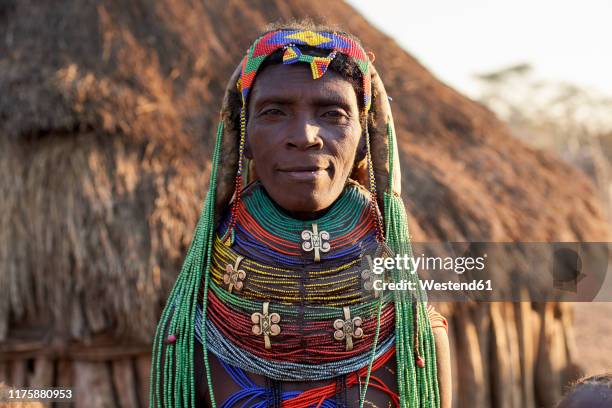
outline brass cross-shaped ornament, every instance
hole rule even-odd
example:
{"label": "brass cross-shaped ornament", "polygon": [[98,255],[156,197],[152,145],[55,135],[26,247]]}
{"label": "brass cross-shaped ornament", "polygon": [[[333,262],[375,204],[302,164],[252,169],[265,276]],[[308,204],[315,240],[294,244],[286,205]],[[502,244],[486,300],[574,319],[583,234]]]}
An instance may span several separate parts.
{"label": "brass cross-shaped ornament", "polygon": [[314,251],[314,261],[319,263],[320,259],[320,252],[328,252],[331,247],[329,242],[330,234],[326,231],[318,231],[318,227],[316,223],[312,223],[312,230],[306,230],[302,231],[301,236],[304,241],[302,244],[302,249],[307,252]]}
{"label": "brass cross-shaped ornament", "polygon": [[368,263],[368,268],[361,271],[361,276],[364,280],[363,287],[366,290],[375,292],[373,297],[378,298],[380,294],[380,290],[376,289],[373,282],[381,278],[377,278],[373,270],[373,263],[371,255],[365,255]]}
{"label": "brass cross-shaped ornament", "polygon": [[251,315],[251,319],[254,324],[252,327],[252,332],[256,335],[264,335],[265,349],[271,349],[271,345],[269,336],[275,336],[281,333],[281,329],[278,324],[281,319],[280,315],[277,313],[269,313],[269,302],[263,302],[263,313],[256,312]]}
{"label": "brass cross-shaped ornament", "polygon": [[233,266],[230,264],[226,264],[226,272],[223,276],[224,283],[228,285],[228,292],[231,293],[234,286],[238,292],[243,288],[243,281],[246,277],[246,273],[243,269],[238,269],[240,262],[245,258],[241,256],[238,256]]}
{"label": "brass cross-shaped ornament", "polygon": [[349,306],[343,307],[344,319],[338,319],[334,321],[333,325],[336,330],[334,333],[334,338],[339,341],[346,340],[346,351],[351,351],[353,348],[353,338],[361,338],[363,335],[363,330],[360,326],[362,325],[362,319],[358,316],[351,319]]}

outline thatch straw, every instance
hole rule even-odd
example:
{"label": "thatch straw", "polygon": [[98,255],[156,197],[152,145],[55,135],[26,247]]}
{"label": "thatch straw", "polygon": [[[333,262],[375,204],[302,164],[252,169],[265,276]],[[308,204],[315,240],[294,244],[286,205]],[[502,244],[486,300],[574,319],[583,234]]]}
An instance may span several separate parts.
{"label": "thatch straw", "polygon": [[61,7],[43,3],[3,2],[0,11],[0,145],[0,286],[8,289],[9,296],[0,296],[0,339],[19,339],[25,328],[43,328],[48,338],[60,343],[73,339],[93,342],[97,335],[112,333],[117,338],[149,342],[161,305],[178,271],[206,190],[207,165],[225,81],[259,27],[270,21],[308,15],[318,22],[324,16],[360,36],[368,49],[376,51],[376,64],[391,96],[403,164],[403,191],[415,240],[532,240],[608,240],[608,229],[588,178],[552,157],[520,144],[489,111],[437,81],[415,60],[340,1],[295,1],[291,2],[130,2],[108,5],[68,1]]}

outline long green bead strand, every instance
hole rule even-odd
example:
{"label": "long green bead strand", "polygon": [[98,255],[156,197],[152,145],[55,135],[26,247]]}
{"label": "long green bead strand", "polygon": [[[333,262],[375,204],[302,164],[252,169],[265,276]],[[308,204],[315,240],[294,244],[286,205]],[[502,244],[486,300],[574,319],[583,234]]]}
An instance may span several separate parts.
{"label": "long green bead strand", "polygon": [[[400,394],[400,403],[402,408],[424,406],[435,408],[439,407],[439,394],[434,340],[427,313],[425,302],[425,295],[420,288],[417,275],[399,271],[395,276],[400,279],[410,279],[417,284],[416,299],[408,300],[402,291],[395,299],[400,303],[396,305],[396,354],[398,365],[398,383]],[[389,179],[388,192],[384,192],[386,233],[388,245],[397,253],[402,253],[412,257],[412,248],[409,241],[409,232],[406,212],[401,198],[395,196],[392,189],[393,183],[393,176],[395,136],[392,124],[389,122],[387,130],[389,153]],[[411,303],[417,301],[418,316],[417,323],[417,328],[420,334],[419,352],[428,358],[425,367],[419,369],[415,365],[412,346],[415,334],[410,322],[414,321]],[[406,386],[411,383],[411,387]]]}
{"label": "long green bead strand", "polygon": [[[214,222],[214,208],[215,204],[217,172],[219,165],[221,147],[223,135],[223,122],[221,122],[218,129],[215,150],[213,157],[213,165],[211,173],[211,185],[207,198],[209,207],[207,247],[207,256],[206,269],[204,283],[203,310],[203,317],[202,321],[206,322],[206,307],[209,281],[210,279],[210,268],[212,257],[212,252],[214,233],[215,229]],[[214,395],[212,384],[212,379],[210,371],[210,366],[208,358],[208,351],[206,345],[206,331],[203,329],[202,343],[205,365],[205,369],[209,394],[213,408],[216,408],[216,401]],[[195,319],[191,321],[191,327],[195,328],[193,323]],[[197,301],[197,292],[196,294],[196,303]],[[192,338],[196,336],[192,335]]]}
{"label": "long green bead strand", "polygon": [[[165,407],[182,406],[195,406],[195,394],[194,363],[193,359],[194,353],[195,329],[194,325],[198,291],[203,272],[206,272],[204,282],[208,285],[208,272],[211,261],[214,226],[214,209],[216,190],[216,183],[223,132],[223,122],[217,127],[217,137],[212,161],[213,163],[210,178],[210,187],[191,243],[180,273],[168,299],[157,328],[153,346],[153,361],[151,374],[150,407],[161,408],[162,400]],[[216,408],[204,335],[203,344],[205,367],[212,405]],[[181,334],[175,342],[164,347],[164,335],[168,325],[168,332]],[[163,370],[163,398],[160,394],[161,379],[159,375]],[[160,367],[162,353],[164,353],[164,368]]]}

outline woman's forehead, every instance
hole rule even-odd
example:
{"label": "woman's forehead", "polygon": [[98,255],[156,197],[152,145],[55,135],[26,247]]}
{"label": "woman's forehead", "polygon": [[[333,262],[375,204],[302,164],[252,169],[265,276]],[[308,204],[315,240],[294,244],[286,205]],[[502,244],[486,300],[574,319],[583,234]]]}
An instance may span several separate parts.
{"label": "woman's forehead", "polygon": [[257,75],[249,100],[249,107],[270,101],[287,103],[305,101],[327,104],[346,104],[358,110],[358,99],[353,84],[341,75],[329,69],[321,78],[313,79],[308,66],[304,65],[285,65],[279,64],[269,66]]}

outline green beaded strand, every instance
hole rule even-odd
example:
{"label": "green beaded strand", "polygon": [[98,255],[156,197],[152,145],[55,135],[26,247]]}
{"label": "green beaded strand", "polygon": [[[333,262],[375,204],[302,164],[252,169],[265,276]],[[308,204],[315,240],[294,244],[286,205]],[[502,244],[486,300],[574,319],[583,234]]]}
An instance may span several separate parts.
{"label": "green beaded strand", "polygon": [[[396,355],[398,367],[398,384],[400,396],[400,404],[402,408],[423,406],[437,408],[440,404],[434,339],[427,313],[425,301],[425,294],[419,287],[417,274],[405,271],[393,271],[395,279],[408,279],[415,281],[417,289],[415,298],[407,299],[406,293],[396,290]],[[391,249],[398,253],[403,253],[412,258],[412,247],[409,240],[409,231],[406,212],[401,198],[394,195],[393,190],[393,177],[395,136],[392,123],[388,123],[387,132],[389,151],[389,177],[388,192],[384,192],[385,220],[387,243]],[[420,334],[418,347],[421,355],[427,356],[426,367],[420,368],[415,366],[413,345],[415,334],[411,324],[414,318],[411,305],[414,301],[418,302],[417,307],[418,311],[417,328]]]}
{"label": "green beaded strand", "polygon": [[[150,407],[161,408],[162,400],[165,407],[181,406],[195,406],[194,352],[195,338],[195,329],[194,325],[199,287],[204,272],[204,283],[207,288],[211,260],[214,231],[214,209],[217,184],[217,176],[223,132],[223,121],[218,125],[215,148],[213,153],[210,186],[194,235],[178,278],[171,292],[157,328],[153,345],[150,391]],[[204,335],[203,341],[204,361],[212,405],[216,407],[213,391],[205,339]],[[168,333],[178,333],[178,339],[172,344],[164,345],[164,335],[168,325]],[[160,367],[162,352],[164,352],[164,367]],[[163,369],[163,387],[160,376]],[[206,289],[203,304],[206,305]],[[163,396],[159,395],[163,389]],[[206,311],[204,307],[204,320]]]}

